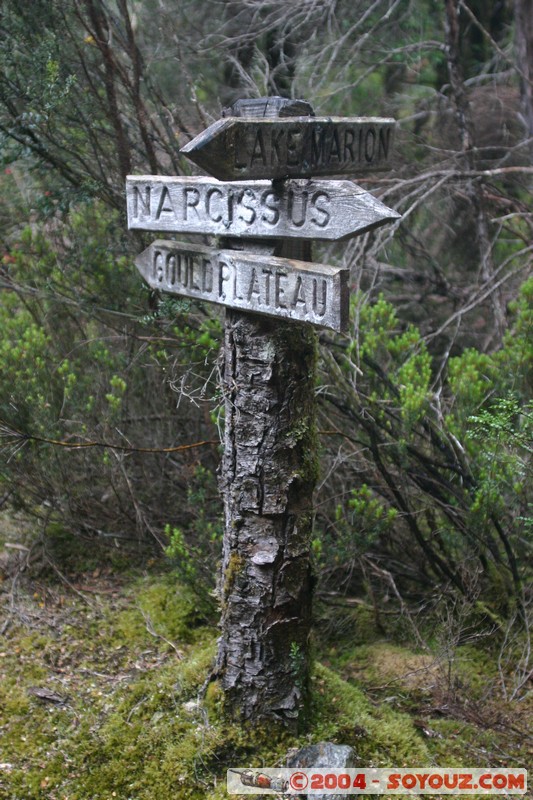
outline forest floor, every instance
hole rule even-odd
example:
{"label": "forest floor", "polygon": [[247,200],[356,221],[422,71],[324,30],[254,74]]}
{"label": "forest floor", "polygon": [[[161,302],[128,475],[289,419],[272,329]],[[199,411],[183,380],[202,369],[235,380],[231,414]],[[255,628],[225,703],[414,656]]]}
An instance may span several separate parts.
{"label": "forest floor", "polygon": [[193,591],[178,584],[174,575],[158,561],[134,565],[117,550],[103,554],[58,530],[36,542],[29,525],[3,513],[0,518],[0,794],[1,800],[217,800],[224,798],[227,767],[283,766],[289,749],[324,740],[354,746],[360,767],[493,767],[528,768],[533,756],[533,699],[526,686],[510,699],[521,678],[516,665],[499,663],[490,641],[446,635],[432,646],[404,634],[402,641],[388,633],[377,633],[372,613],[364,606],[343,609],[317,605],[316,660],[312,677],[313,694],[306,733],[296,734],[265,724],[249,727],[229,722],[220,714],[221,701],[214,684],[200,703],[197,698],[208,673],[216,647],[217,625],[199,614]]}

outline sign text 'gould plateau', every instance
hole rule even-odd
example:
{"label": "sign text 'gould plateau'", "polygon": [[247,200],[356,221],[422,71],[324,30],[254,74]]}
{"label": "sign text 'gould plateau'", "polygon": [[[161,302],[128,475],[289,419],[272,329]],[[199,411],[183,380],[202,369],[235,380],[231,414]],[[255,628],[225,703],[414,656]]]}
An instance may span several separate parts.
{"label": "sign text 'gould plateau'", "polygon": [[343,330],[347,322],[349,297],[347,270],[327,265],[320,265],[267,255],[258,255],[232,250],[216,250],[198,245],[162,240],[157,240],[136,258],[136,266],[151,288],[200,300],[204,300],[251,312],[307,322],[336,330]]}

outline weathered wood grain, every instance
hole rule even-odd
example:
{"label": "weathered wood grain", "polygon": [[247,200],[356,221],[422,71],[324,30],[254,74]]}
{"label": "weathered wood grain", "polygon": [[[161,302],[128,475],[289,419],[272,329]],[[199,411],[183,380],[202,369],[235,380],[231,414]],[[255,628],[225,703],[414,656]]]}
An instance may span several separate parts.
{"label": "weathered wood grain", "polygon": [[135,263],[140,273],[152,288],[179,295],[220,304],[232,308],[289,320],[302,321],[338,331],[344,330],[348,320],[349,304],[348,270],[331,266],[314,264],[285,258],[245,253],[233,250],[214,250],[203,246],[158,239],[137,257]]}
{"label": "weathered wood grain", "polygon": [[[312,538],[313,494],[317,478],[316,385],[317,332],[315,326],[295,323],[227,308],[225,322],[222,373],[222,388],[225,401],[224,450],[219,479],[225,510],[222,568],[220,585],[221,631],[214,675],[223,691],[226,709],[237,716],[254,722],[271,716],[294,728],[309,699],[310,634],[312,593],[312,574],[310,544]],[[225,247],[267,256],[275,246],[277,256],[311,262],[311,241],[292,238],[277,240],[225,238]],[[308,103],[302,112],[301,102],[269,97],[256,101],[244,99],[232,106],[229,116],[287,116],[314,112]]]}
{"label": "weathered wood grain", "polygon": [[167,177],[146,175],[127,177],[128,228],[161,232],[210,234],[235,237],[276,238],[294,237],[311,239],[336,240],[346,239],[398,219],[400,215],[386,206],[356,184],[349,181],[292,180],[279,184],[268,181],[256,181],[232,183],[201,177]]}
{"label": "weathered wood grain", "polygon": [[279,179],[291,177],[309,177],[321,175],[361,174],[390,167],[395,125],[394,119],[384,118],[302,117],[259,119],[227,117],[212,124],[181,149],[182,153],[210,174],[221,180]]}
{"label": "weathered wood grain", "polygon": [[230,309],[226,316],[222,386],[225,400],[224,451],[219,480],[224,499],[225,517],[221,587],[221,633],[214,676],[225,693],[225,707],[237,717],[254,721],[272,717],[294,727],[309,695],[309,640],[313,581],[310,550],[313,514],[313,492],[317,477],[315,396],[316,386],[316,330],[311,325],[291,324]]}

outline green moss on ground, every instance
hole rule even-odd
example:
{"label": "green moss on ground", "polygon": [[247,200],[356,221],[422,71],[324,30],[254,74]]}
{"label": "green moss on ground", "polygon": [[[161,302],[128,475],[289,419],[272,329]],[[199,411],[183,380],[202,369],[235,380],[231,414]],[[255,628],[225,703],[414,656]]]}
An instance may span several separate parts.
{"label": "green moss on ground", "polygon": [[[336,674],[341,676],[349,683],[364,688],[365,694],[382,713],[387,708],[406,716],[417,741],[423,743],[427,759],[417,763],[446,767],[489,767],[528,768],[533,754],[533,740],[530,733],[533,708],[533,699],[527,689],[517,694],[515,702],[505,698],[504,683],[509,694],[519,678],[518,668],[521,651],[516,642],[508,648],[508,660],[501,673],[498,666],[501,640],[486,639],[478,645],[470,643],[452,645],[441,636],[424,648],[403,644],[377,635],[375,630],[366,637],[365,626],[368,622],[366,609],[351,610],[352,626],[356,624],[357,630],[350,647],[348,634],[348,612],[342,623],[342,635],[338,641],[333,635],[323,648],[322,658]],[[414,748],[409,751],[406,766],[417,765]],[[365,753],[363,740],[357,749],[361,753]],[[516,659],[511,658],[512,648],[516,649]],[[398,752],[395,766],[401,766]],[[364,625],[357,626],[362,616]],[[379,740],[379,731],[373,741]]]}
{"label": "green moss on ground", "polygon": [[428,752],[424,742],[418,736],[409,716],[393,710],[389,706],[375,707],[360,687],[349,683],[327,667],[317,664],[315,668],[311,733],[313,741],[329,740],[353,746],[362,763],[370,767],[393,766],[400,767],[414,763],[421,764],[428,763]]}
{"label": "green moss on ground", "polygon": [[[0,793],[1,800],[158,800],[175,796],[183,800],[219,800],[225,797],[226,768],[284,765],[287,750],[323,740],[352,745],[362,767],[447,766],[528,766],[527,738],[519,734],[528,727],[513,706],[515,733],[506,725],[511,708],[486,700],[487,687],[497,676],[494,659],[477,647],[463,647],[454,652],[453,671],[436,662],[433,655],[378,638],[371,629],[367,638],[362,627],[352,642],[348,634],[325,643],[313,671],[308,731],[298,736],[271,723],[244,725],[223,718],[221,692],[216,682],[210,683],[202,702],[197,701],[210,671],[216,647],[217,627],[197,612],[193,595],[170,575],[115,576],[97,572],[69,580],[70,586],[47,573],[47,580],[20,574],[14,584],[8,573],[0,585],[7,625],[0,655],[0,727],[2,734]],[[41,700],[32,691],[37,687],[54,693],[63,703]]]}
{"label": "green moss on ground", "polygon": [[[197,613],[190,591],[177,586],[169,575],[150,579],[138,577],[118,594],[109,592],[105,585],[87,595],[87,603],[59,583],[44,595],[18,592],[19,613],[11,620],[0,657],[0,700],[3,734],[0,780],[0,798],[91,800],[99,798],[143,798],[167,796],[171,790],[184,798],[199,796],[196,778],[201,760],[210,754],[216,730],[182,706],[196,696],[213,660],[215,633]],[[35,687],[53,692],[63,703],[39,699],[31,692]],[[26,619],[48,628],[47,636],[27,629]]]}
{"label": "green moss on ground", "polygon": [[[312,677],[313,693],[308,734],[298,737],[272,724],[242,725],[222,718],[220,692],[213,682],[202,702],[196,700],[208,675],[215,652],[216,629],[196,614],[192,596],[168,576],[136,579],[116,593],[91,593],[91,607],[59,583],[48,591],[45,609],[41,593],[18,598],[49,622],[47,634],[28,630],[21,620],[12,620],[1,660],[2,680],[0,690],[4,743],[2,761],[11,766],[1,772],[0,797],[23,800],[108,800],[113,797],[141,800],[177,796],[185,800],[213,800],[225,796],[225,772],[228,766],[258,767],[283,763],[288,749],[324,739],[353,744],[366,763],[376,765],[427,762],[427,751],[407,716],[387,708],[377,710],[358,687],[350,685],[332,671],[318,664]],[[42,701],[27,691],[36,686],[45,688],[66,699],[64,704]]]}

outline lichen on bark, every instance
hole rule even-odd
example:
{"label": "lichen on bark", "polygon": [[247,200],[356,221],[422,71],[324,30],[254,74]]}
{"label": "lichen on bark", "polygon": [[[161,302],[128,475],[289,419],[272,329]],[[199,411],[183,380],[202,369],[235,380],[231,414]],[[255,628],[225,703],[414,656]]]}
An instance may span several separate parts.
{"label": "lichen on bark", "polygon": [[225,503],[225,533],[221,587],[222,619],[216,672],[226,696],[226,708],[246,719],[265,715],[294,723],[305,706],[308,678],[312,583],[310,545],[312,522],[312,497],[317,474],[316,453],[315,391],[316,333],[310,326],[275,321],[233,311],[227,313],[224,352],[224,387],[226,407],[224,456],[219,479]]}

